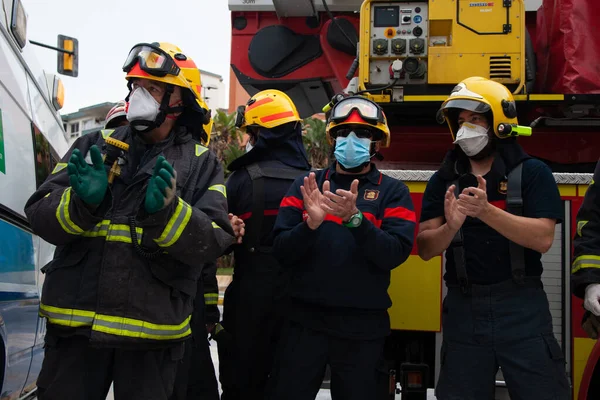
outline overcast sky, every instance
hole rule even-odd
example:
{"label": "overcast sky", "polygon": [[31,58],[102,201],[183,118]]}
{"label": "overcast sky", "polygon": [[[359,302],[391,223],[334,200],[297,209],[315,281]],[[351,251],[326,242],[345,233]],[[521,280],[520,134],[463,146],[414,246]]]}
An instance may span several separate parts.
{"label": "overcast sky", "polygon": [[[127,92],[122,66],[131,47],[140,42],[170,42],[178,46],[195,61],[199,68],[221,75],[224,80],[227,97],[229,85],[229,66],[231,39],[230,14],[226,0],[39,0],[22,0],[28,16],[28,39],[56,46],[58,33],[79,39],[79,76],[75,78],[60,75],[65,87],[65,103],[61,113],[65,114],[93,104],[109,101],[116,101],[125,97]],[[56,72],[57,53],[51,50],[35,47],[41,65],[48,72]]]}

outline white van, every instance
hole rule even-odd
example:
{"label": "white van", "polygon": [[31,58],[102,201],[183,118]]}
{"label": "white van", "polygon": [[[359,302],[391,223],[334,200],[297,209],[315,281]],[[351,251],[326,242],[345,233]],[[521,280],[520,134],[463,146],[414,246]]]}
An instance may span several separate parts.
{"label": "white van", "polygon": [[21,0],[0,0],[0,238],[0,391],[2,398],[18,398],[32,395],[43,358],[43,343],[46,323],[37,315],[43,278],[39,268],[52,259],[54,247],[33,234],[24,213],[24,205],[30,196],[52,171],[56,163],[68,151],[68,144],[58,110],[62,107],[64,92],[61,81],[57,76],[45,73],[36,62],[33,45],[39,45],[58,51],[58,71],[64,75],[77,76],[77,43],[75,39],[59,36],[58,48],[27,40],[27,17]]}

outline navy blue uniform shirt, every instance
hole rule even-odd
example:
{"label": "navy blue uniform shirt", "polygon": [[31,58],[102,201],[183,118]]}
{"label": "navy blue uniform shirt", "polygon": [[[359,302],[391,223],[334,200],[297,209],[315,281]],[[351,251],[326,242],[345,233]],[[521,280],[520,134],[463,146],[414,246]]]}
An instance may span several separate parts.
{"label": "navy blue uniform shirt", "polygon": [[[357,207],[364,215],[362,223],[358,228],[348,228],[342,225],[340,219],[329,214],[318,229],[312,231],[305,222],[307,218],[300,187],[303,183],[303,177],[296,180],[282,201],[274,230],[274,251],[281,264],[292,269],[291,299],[301,306],[291,313],[291,318],[298,317],[313,329],[324,330],[333,329],[346,336],[364,337],[375,331],[384,336],[390,328],[386,310],[392,305],[387,291],[390,281],[391,270],[403,263],[410,254],[413,244],[416,221],[412,201],[407,186],[400,181],[384,175],[373,166],[370,172],[360,176],[339,174],[332,168],[316,171],[316,179],[320,190],[326,179],[330,180],[333,194],[338,189],[349,190],[352,180],[359,179]],[[376,328],[369,323],[377,323]],[[348,330],[356,330],[354,335]]]}
{"label": "navy blue uniform shirt", "polygon": [[[492,284],[511,279],[511,271],[508,239],[503,236],[477,218],[467,217],[463,229],[467,274],[470,282],[476,284]],[[541,161],[534,159],[529,159],[523,162],[522,179],[523,217],[556,219],[558,223],[562,222],[564,212],[557,185],[549,167]],[[437,171],[429,181],[424,192],[420,222],[440,217],[444,217],[444,198],[448,184]],[[485,176],[488,200],[492,204],[506,211],[506,179],[504,174],[492,168]],[[526,276],[540,276],[542,272],[541,253],[525,248]],[[444,279],[450,283],[457,283],[456,269],[453,257],[447,257]],[[461,192],[465,187],[459,187]]]}

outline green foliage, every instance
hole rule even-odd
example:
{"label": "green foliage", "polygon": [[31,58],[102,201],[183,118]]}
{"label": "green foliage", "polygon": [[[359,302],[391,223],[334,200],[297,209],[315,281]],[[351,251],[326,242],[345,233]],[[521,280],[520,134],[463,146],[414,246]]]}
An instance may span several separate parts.
{"label": "green foliage", "polygon": [[325,131],[326,125],[325,121],[317,118],[306,118],[303,122],[303,142],[311,164],[313,168],[324,168],[328,166],[329,162],[329,156],[331,151],[331,147],[328,143]]}
{"label": "green foliage", "polygon": [[213,117],[214,124],[209,147],[216,155],[219,160],[223,163],[225,177],[229,176],[231,172],[227,169],[227,165],[246,152],[241,146],[242,133],[235,127],[236,112],[229,114],[222,110],[218,110]]}

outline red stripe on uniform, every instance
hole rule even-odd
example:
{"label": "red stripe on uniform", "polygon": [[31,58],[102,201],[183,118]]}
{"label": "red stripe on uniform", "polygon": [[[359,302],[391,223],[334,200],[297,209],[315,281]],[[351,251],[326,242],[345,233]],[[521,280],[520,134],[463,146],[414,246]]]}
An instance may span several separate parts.
{"label": "red stripe on uniform", "polygon": [[506,200],[499,200],[495,201],[490,201],[489,203],[498,208],[503,209],[501,210],[506,210]]}
{"label": "red stripe on uniform", "polygon": [[416,216],[415,212],[407,209],[403,207],[395,207],[393,208],[386,208],[384,212],[384,218],[398,218],[417,223],[416,222]]}
{"label": "red stripe on uniform", "polygon": [[377,227],[380,228],[382,223],[382,221],[376,218],[374,214],[366,212],[363,212],[363,216]]}
{"label": "red stripe on uniform", "polygon": [[324,219],[325,221],[329,221],[334,222],[340,225],[342,224],[342,219],[339,217],[334,216],[329,214],[327,214]]}
{"label": "red stripe on uniform", "polygon": [[[277,216],[279,211],[278,209],[274,209],[272,210],[264,210],[263,215],[266,216]],[[241,218],[242,220],[246,220],[252,217],[252,212],[247,212],[242,214],[238,217]]]}
{"label": "red stripe on uniform", "polygon": [[265,122],[263,123],[270,122],[276,120],[294,116],[294,115],[293,111],[286,111],[288,112],[283,112],[266,116],[261,118],[261,122]]}
{"label": "red stripe on uniform", "polygon": [[255,108],[260,106],[274,101],[272,98],[265,98],[260,100],[259,100],[246,107],[245,112],[247,112]]}
{"label": "red stripe on uniform", "polygon": [[281,202],[280,207],[292,207],[296,208],[300,210],[304,210],[304,207],[303,200],[300,199],[292,196],[288,196],[290,197],[284,197]]}

